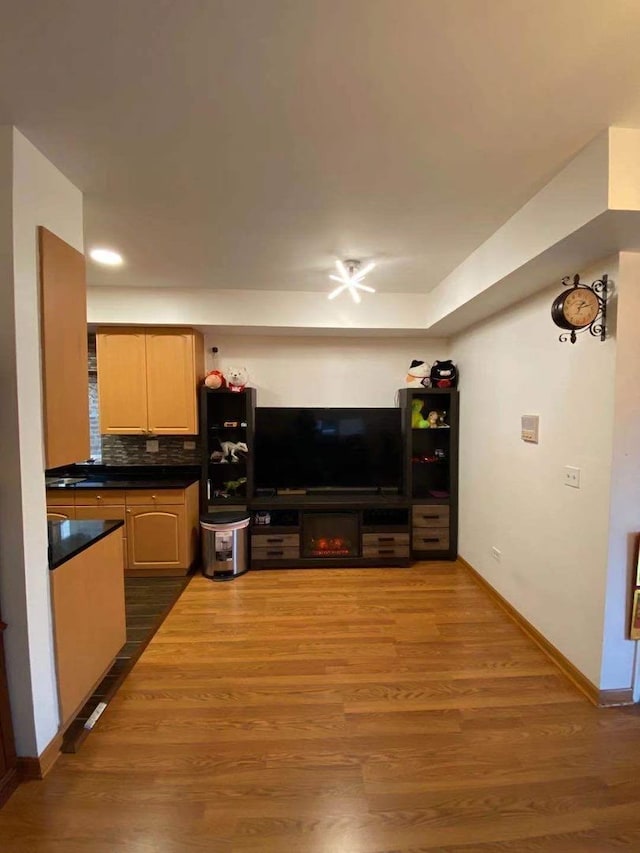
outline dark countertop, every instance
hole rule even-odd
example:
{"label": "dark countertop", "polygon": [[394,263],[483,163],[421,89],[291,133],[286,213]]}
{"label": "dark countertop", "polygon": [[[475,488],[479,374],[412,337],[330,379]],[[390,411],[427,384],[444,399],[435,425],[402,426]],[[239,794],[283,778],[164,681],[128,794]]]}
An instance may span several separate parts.
{"label": "dark countertop", "polygon": [[[66,490],[87,489],[125,489],[129,490],[140,489],[183,489],[200,479],[200,469],[196,466],[122,466],[77,465],[46,472],[46,489],[62,489]],[[72,478],[74,482],[60,482],[64,478]]]}
{"label": "dark countertop", "polygon": [[53,570],[83,551],[118,528],[124,526],[124,522],[120,520],[77,520],[54,521],[48,521],[49,555],[49,569]]}

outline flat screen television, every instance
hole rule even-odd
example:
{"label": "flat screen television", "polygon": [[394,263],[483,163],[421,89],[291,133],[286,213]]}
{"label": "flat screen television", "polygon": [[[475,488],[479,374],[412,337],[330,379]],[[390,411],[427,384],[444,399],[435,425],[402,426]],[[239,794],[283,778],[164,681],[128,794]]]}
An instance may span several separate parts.
{"label": "flat screen television", "polygon": [[399,408],[310,408],[256,407],[254,473],[256,489],[333,489],[364,488],[374,490],[387,487],[402,490],[402,453],[401,414]]}

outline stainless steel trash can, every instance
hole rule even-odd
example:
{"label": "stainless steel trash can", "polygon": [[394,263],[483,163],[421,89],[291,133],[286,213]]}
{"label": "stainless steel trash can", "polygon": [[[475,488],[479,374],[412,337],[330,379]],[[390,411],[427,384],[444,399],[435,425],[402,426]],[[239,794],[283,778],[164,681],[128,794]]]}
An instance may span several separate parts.
{"label": "stainless steel trash can", "polygon": [[245,512],[226,512],[222,511],[203,515],[200,519],[203,543],[203,575],[213,580],[231,580],[248,570],[248,528],[251,517]]}

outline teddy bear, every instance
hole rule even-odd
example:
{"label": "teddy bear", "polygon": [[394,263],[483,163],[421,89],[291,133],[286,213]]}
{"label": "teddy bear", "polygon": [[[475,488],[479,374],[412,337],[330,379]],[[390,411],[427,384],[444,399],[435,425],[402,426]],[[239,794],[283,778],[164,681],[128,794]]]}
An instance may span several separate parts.
{"label": "teddy bear", "polygon": [[431,367],[426,362],[419,360],[412,360],[411,364],[408,370],[405,381],[408,387],[431,387],[430,374]]}
{"label": "teddy bear", "polygon": [[239,392],[243,391],[248,381],[248,373],[245,367],[234,367],[228,369],[225,374],[227,385],[230,391],[235,392]]}

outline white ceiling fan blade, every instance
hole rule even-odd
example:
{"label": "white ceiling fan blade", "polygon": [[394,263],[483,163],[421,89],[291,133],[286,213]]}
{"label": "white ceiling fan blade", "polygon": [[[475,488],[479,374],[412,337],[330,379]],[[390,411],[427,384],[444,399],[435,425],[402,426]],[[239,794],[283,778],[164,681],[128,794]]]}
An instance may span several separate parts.
{"label": "white ceiling fan blade", "polygon": [[349,272],[344,264],[341,260],[336,260],[336,266],[339,272],[342,277],[342,280],[348,281],[350,278]]}
{"label": "white ceiling fan blade", "polygon": [[342,283],[342,284],[329,294],[328,297],[331,301],[333,299],[343,291],[350,286],[346,283]]}
{"label": "white ceiling fan blade", "polygon": [[350,284],[350,281],[347,279],[341,278],[337,276],[333,275],[329,275],[329,278],[337,282],[339,282],[346,285]]}
{"label": "white ceiling fan blade", "polygon": [[358,282],[354,284],[358,289],[371,293],[375,293],[375,289],[368,286],[366,286],[359,282]]}
{"label": "white ceiling fan blade", "polygon": [[361,300],[360,296],[355,287],[351,286],[349,286],[349,290],[353,299],[353,300],[356,304],[361,302]]}

